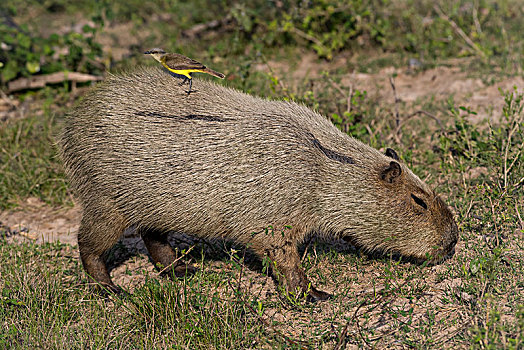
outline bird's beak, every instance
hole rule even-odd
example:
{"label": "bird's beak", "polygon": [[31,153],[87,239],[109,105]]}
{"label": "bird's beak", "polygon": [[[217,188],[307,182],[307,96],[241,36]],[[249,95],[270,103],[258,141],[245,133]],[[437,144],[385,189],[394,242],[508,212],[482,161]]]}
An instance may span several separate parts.
{"label": "bird's beak", "polygon": [[153,52],[151,51],[145,51],[144,54],[150,54]]}

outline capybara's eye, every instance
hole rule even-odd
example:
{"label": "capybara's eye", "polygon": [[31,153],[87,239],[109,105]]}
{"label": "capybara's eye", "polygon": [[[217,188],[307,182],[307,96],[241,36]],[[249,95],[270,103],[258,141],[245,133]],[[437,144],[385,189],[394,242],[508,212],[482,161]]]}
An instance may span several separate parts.
{"label": "capybara's eye", "polygon": [[427,209],[427,205],[422,199],[418,197],[413,194],[411,194],[411,196],[415,202],[416,203],[425,209]]}

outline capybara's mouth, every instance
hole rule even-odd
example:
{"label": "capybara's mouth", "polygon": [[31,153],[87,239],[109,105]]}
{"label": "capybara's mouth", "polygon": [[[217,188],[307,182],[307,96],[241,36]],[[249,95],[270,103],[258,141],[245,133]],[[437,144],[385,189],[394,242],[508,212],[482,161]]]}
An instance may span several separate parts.
{"label": "capybara's mouth", "polygon": [[435,257],[429,261],[428,262],[429,265],[438,265],[444,262],[452,257],[455,253],[455,249],[454,247],[450,250],[449,250],[447,254],[437,254],[436,257]]}
{"label": "capybara's mouth", "polygon": [[455,247],[458,241],[458,231],[456,225],[452,225],[451,230],[452,230],[452,234],[454,238],[450,241],[444,250],[445,254],[439,254],[435,260],[434,264],[439,264],[447,260],[452,257],[455,253]]}
{"label": "capybara's mouth", "polygon": [[458,230],[456,224],[452,222],[448,235],[452,237],[449,241],[445,247],[439,249],[435,249],[435,253],[428,258],[422,260],[422,262],[427,261],[431,265],[437,265],[442,263],[451,258],[455,253],[455,247],[458,241]]}
{"label": "capybara's mouth", "polygon": [[455,253],[455,246],[458,240],[454,239],[445,248],[435,249],[431,255],[420,256],[403,254],[398,251],[386,251],[378,249],[369,250],[354,239],[349,235],[347,236],[343,236],[342,239],[356,248],[371,257],[378,258],[388,256],[396,260],[400,260],[419,265],[425,264],[431,266],[440,264],[451,258]]}
{"label": "capybara's mouth", "polygon": [[457,242],[457,240],[453,240],[455,241],[450,242],[446,248],[438,250],[437,253],[429,258],[423,259],[419,259],[421,264],[427,261],[428,266],[429,265],[438,265],[444,262],[452,257],[455,253],[455,246]]}

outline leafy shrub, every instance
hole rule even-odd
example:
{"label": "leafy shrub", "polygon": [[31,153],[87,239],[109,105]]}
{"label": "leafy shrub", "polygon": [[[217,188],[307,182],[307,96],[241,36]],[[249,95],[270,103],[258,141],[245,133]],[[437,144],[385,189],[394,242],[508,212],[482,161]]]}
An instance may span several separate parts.
{"label": "leafy shrub", "polygon": [[[256,1],[241,5],[232,4],[230,13],[236,21],[239,29],[247,38],[260,40],[267,45],[295,44],[304,42],[321,57],[331,58],[333,54],[339,51],[362,45],[380,47],[386,50],[408,52],[426,58],[445,58],[460,55],[466,56],[477,55],[485,59],[506,54],[511,50],[509,42],[519,42],[520,29],[518,29],[524,10],[517,1],[509,0],[498,1],[490,0],[481,0],[475,3],[467,0],[446,1],[390,0],[326,0],[306,1],[291,0],[274,2]],[[500,38],[504,38],[505,45],[500,46]]]}
{"label": "leafy shrub", "polygon": [[82,33],[70,32],[62,35],[53,34],[46,38],[34,35],[25,24],[17,28],[4,23],[0,23],[0,41],[2,45],[2,50],[0,54],[0,75],[3,85],[20,76],[28,76],[38,73],[51,73],[64,70],[98,74],[104,69],[96,60],[102,56],[102,47],[93,39],[98,29],[87,25],[83,26]]}

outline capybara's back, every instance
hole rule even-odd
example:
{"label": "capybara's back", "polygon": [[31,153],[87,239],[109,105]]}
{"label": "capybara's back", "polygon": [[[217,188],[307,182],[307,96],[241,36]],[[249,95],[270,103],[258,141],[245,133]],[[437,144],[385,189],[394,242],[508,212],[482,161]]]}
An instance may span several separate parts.
{"label": "capybara's back", "polygon": [[[78,239],[82,261],[88,273],[96,282],[115,290],[102,260],[103,253],[113,246],[128,226],[135,226],[141,234],[154,262],[159,266],[170,267],[174,275],[185,273],[186,265],[169,266],[176,257],[166,238],[166,231],[177,231],[205,238],[222,237],[247,245],[260,256],[268,255],[274,262],[289,290],[307,291],[308,282],[301,268],[296,246],[312,231],[347,238],[356,245],[368,251],[391,252],[420,260],[438,261],[451,252],[457,240],[457,229],[449,209],[432,190],[400,162],[395,152],[389,149],[385,155],[342,133],[325,118],[303,106],[290,102],[264,100],[205,81],[196,80],[191,94],[187,94],[180,80],[159,69],[142,68],[134,72],[122,75],[113,75],[94,89],[69,114],[60,142],[63,160],[73,188],[84,209]],[[326,294],[312,288],[308,294],[314,299],[323,299]],[[268,225],[277,230],[292,226],[281,233],[266,233]]]}

